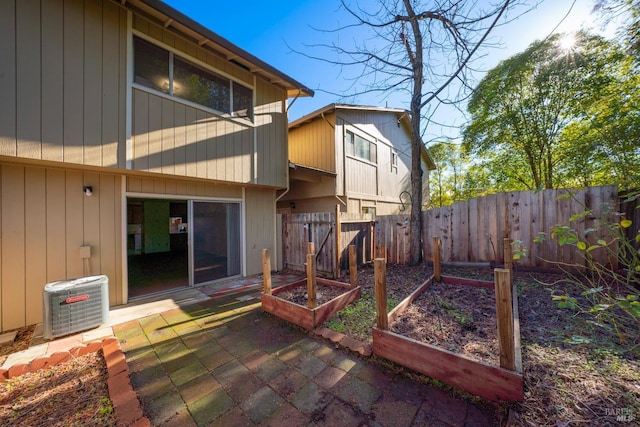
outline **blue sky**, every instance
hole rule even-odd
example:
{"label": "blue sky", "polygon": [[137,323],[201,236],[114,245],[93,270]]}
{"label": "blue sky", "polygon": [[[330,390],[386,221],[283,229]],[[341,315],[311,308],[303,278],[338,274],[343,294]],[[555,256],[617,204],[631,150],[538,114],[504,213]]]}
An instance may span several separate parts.
{"label": "blue sky", "polygon": [[[341,102],[407,108],[408,100],[401,96],[393,96],[382,99],[379,95],[353,97],[344,78],[349,71],[297,54],[291,50],[310,50],[306,47],[339,36],[320,33],[316,28],[331,29],[349,22],[349,17],[340,9],[338,0],[283,0],[276,2],[249,0],[239,2],[232,0],[163,0],[169,5],[315,91],[316,95],[312,98],[301,98],[295,101],[288,113],[291,121],[333,102]],[[532,11],[496,31],[492,41],[500,43],[501,47],[482,52],[475,65],[479,69],[488,70],[510,56],[523,50],[532,42],[550,34],[568,12],[568,16],[558,28],[557,32],[574,31],[584,26],[599,30],[596,17],[590,14],[594,0],[546,0]],[[453,138],[457,136],[457,129],[466,122],[464,116],[452,110],[440,109],[437,120],[453,128],[432,127],[424,138],[426,142],[439,134],[446,134]],[[322,92],[322,89],[346,95],[340,97]],[[327,51],[311,50],[316,55]]]}

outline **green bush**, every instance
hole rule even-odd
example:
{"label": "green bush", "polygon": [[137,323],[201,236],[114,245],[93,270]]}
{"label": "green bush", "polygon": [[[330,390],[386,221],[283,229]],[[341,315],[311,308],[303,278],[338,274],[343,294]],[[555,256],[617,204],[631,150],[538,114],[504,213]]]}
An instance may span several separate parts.
{"label": "green bush", "polygon": [[[607,203],[600,206],[600,215],[595,217],[593,210],[587,208],[571,217],[569,223],[556,225],[550,231],[550,237],[561,246],[570,245],[574,247],[582,262],[570,263],[551,261],[565,273],[568,281],[582,289],[581,297],[567,294],[565,290],[553,284],[548,284],[552,289],[552,298],[560,307],[588,313],[596,318],[600,326],[604,326],[614,332],[621,344],[630,345],[634,347],[638,345],[640,324],[640,248],[640,231],[631,237],[627,231],[633,224],[624,214],[616,211]],[[595,219],[594,226],[581,232],[575,225],[577,221],[586,217]],[[600,261],[603,257],[594,257],[595,250],[605,250],[607,262]],[[636,201],[640,196],[638,191],[627,197],[627,202]],[[540,243],[547,238],[547,234],[541,234],[534,241]]]}

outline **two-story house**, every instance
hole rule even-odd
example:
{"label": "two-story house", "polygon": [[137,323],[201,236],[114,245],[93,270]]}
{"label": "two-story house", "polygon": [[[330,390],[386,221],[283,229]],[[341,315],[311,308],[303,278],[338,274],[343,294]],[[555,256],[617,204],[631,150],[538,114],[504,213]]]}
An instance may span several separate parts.
{"label": "two-story house", "polygon": [[124,304],[135,297],[176,288],[218,283],[224,279],[261,273],[261,249],[276,250],[276,191],[287,188],[287,102],[290,97],[311,96],[313,92],[292,78],[158,0],[52,0],[40,1],[4,0],[0,6],[0,268],[0,332],[42,321],[43,286],[49,282],[103,273],[109,278],[109,306]]}
{"label": "two-story house", "polygon": [[[289,123],[289,188],[278,197],[278,212],[285,213],[333,212],[338,204],[343,212],[383,215],[409,213],[411,204],[411,183],[410,176],[411,164],[410,115],[406,110],[400,109],[337,104],[331,104]],[[425,147],[421,157],[423,176],[423,205],[428,204],[429,190],[428,182],[429,171],[436,168]]]}

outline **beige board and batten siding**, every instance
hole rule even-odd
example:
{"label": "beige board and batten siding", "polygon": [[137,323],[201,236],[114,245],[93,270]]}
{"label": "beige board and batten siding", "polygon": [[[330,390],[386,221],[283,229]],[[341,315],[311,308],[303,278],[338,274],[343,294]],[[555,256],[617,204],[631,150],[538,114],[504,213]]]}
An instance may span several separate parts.
{"label": "beige board and batten siding", "polygon": [[0,155],[110,167],[123,167],[124,157],[125,124],[124,119],[126,92],[126,36],[127,12],[113,2],[61,0],[35,1],[4,0],[0,17],[0,112]]}
{"label": "beige board and batten siding", "polygon": [[133,151],[132,166],[134,170],[239,183],[251,183],[286,188],[286,145],[281,143],[286,137],[286,90],[278,88],[258,77],[245,70],[154,23],[134,14],[133,27],[136,34],[142,34],[176,51],[187,59],[194,59],[253,88],[255,94],[254,123],[244,119],[233,119],[224,115],[220,115],[178,99],[171,99],[140,87],[133,88],[133,112],[132,129]]}
{"label": "beige board and batten siding", "polygon": [[286,109],[287,95],[285,91],[274,86],[262,79],[256,77],[256,84],[255,91],[256,103],[254,111],[254,123],[256,127],[257,169],[257,177],[256,184],[281,188],[286,188],[288,184],[287,166],[288,162],[288,143],[288,117]]}
{"label": "beige board and batten siding", "polygon": [[[109,302],[111,306],[122,304],[122,259],[120,255],[123,235],[121,222],[122,202],[121,177],[113,174],[6,163],[0,163],[0,229],[2,236],[0,248],[0,330],[9,330],[42,321],[42,292],[46,283],[94,274],[106,274],[109,280]],[[92,246],[88,272],[80,255],[80,246]],[[95,193],[90,197],[84,196],[82,189],[84,185],[92,185]]]}
{"label": "beige board and batten siding", "polygon": [[276,223],[275,200],[276,194],[275,190],[255,188],[248,187],[245,191],[246,233],[246,271],[247,275],[253,275],[262,273],[262,249],[268,249],[271,254],[276,254],[274,245]]}
{"label": "beige board and batten siding", "polygon": [[342,141],[336,139],[336,135],[334,131],[335,123],[335,114],[328,113],[323,116],[314,119],[310,122],[294,128],[289,131],[289,160],[293,163],[316,169],[336,173],[336,148],[335,144]]}

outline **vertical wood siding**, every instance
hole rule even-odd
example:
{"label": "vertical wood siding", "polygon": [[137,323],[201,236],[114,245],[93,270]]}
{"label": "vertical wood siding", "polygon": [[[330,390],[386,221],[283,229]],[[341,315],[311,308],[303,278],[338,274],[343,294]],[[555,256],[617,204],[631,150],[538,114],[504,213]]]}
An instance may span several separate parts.
{"label": "vertical wood siding", "polygon": [[172,33],[168,30],[136,15],[133,20],[133,28],[184,53],[186,58],[195,58],[241,81],[254,87],[256,101],[253,125],[237,120],[231,120],[204,110],[137,89],[133,89],[133,168],[136,170],[241,183],[253,183],[278,187],[286,187],[287,149],[287,116],[285,110],[286,92],[259,78],[255,82],[251,73]]}
{"label": "vertical wood siding", "polygon": [[333,122],[335,114],[326,114],[327,121],[321,117],[314,120],[299,127],[291,129],[289,133],[289,159],[294,163],[314,168],[336,173],[336,145],[342,143],[341,139],[337,139],[335,131],[328,122]]}
{"label": "vertical wood siding", "polygon": [[140,90],[133,89],[133,157],[132,162],[134,170],[243,183],[250,183],[252,179],[254,152],[254,131],[251,126],[235,121],[227,120],[202,110]]}
{"label": "vertical wood siding", "polygon": [[286,187],[288,178],[287,172],[288,168],[288,142],[286,103],[286,94],[262,79],[257,79],[256,90],[255,124],[256,128],[257,150],[257,184],[281,187]]}
{"label": "vertical wood siding", "polygon": [[252,275],[262,273],[262,249],[269,249],[270,253],[275,253],[274,241],[275,235],[276,218],[275,211],[275,190],[253,189],[247,189],[245,194],[246,228],[246,241],[245,239],[247,257],[246,264],[247,275]]}
{"label": "vertical wood siding", "polygon": [[209,182],[185,181],[169,178],[154,178],[128,177],[126,183],[126,191],[132,193],[143,193],[165,195],[202,197],[225,198],[234,198],[238,199],[242,198],[242,188],[239,186]]}
{"label": "vertical wood siding", "polygon": [[112,167],[120,166],[118,151],[125,134],[124,108],[125,104],[126,30],[126,12],[111,1],[54,0],[29,1],[8,0],[3,2],[0,18],[0,89],[2,93],[0,100],[0,154],[4,155]]}
{"label": "vertical wood siding", "polygon": [[[344,171],[346,187],[343,193],[350,197],[360,197],[350,193],[362,193],[374,196],[376,200],[397,203],[397,208],[400,208],[399,196],[402,191],[411,191],[410,177],[411,157],[410,139],[404,126],[399,126],[396,114],[391,112],[352,110],[339,110],[339,122],[347,129],[356,129],[366,134],[368,139],[376,143],[377,147],[377,161],[375,169],[375,181],[367,175],[367,183],[361,182],[362,167],[354,167],[356,160],[346,158]],[[398,168],[391,169],[392,151],[398,155]],[[427,185],[429,179],[425,178],[422,185]],[[340,132],[339,138],[343,138],[343,132]],[[399,213],[396,208],[394,212]]]}
{"label": "vertical wood siding", "polygon": [[[0,330],[8,330],[31,324],[42,322],[42,291],[45,284],[49,282],[73,278],[89,274],[106,274],[109,279],[109,305],[122,304],[122,264],[120,255],[122,238],[120,177],[108,174],[64,170],[22,165],[0,164],[0,229],[2,236],[0,251]],[[90,271],[86,271],[78,249],[85,245],[91,245]],[[82,194],[83,185],[94,186],[94,195],[88,198]]]}

